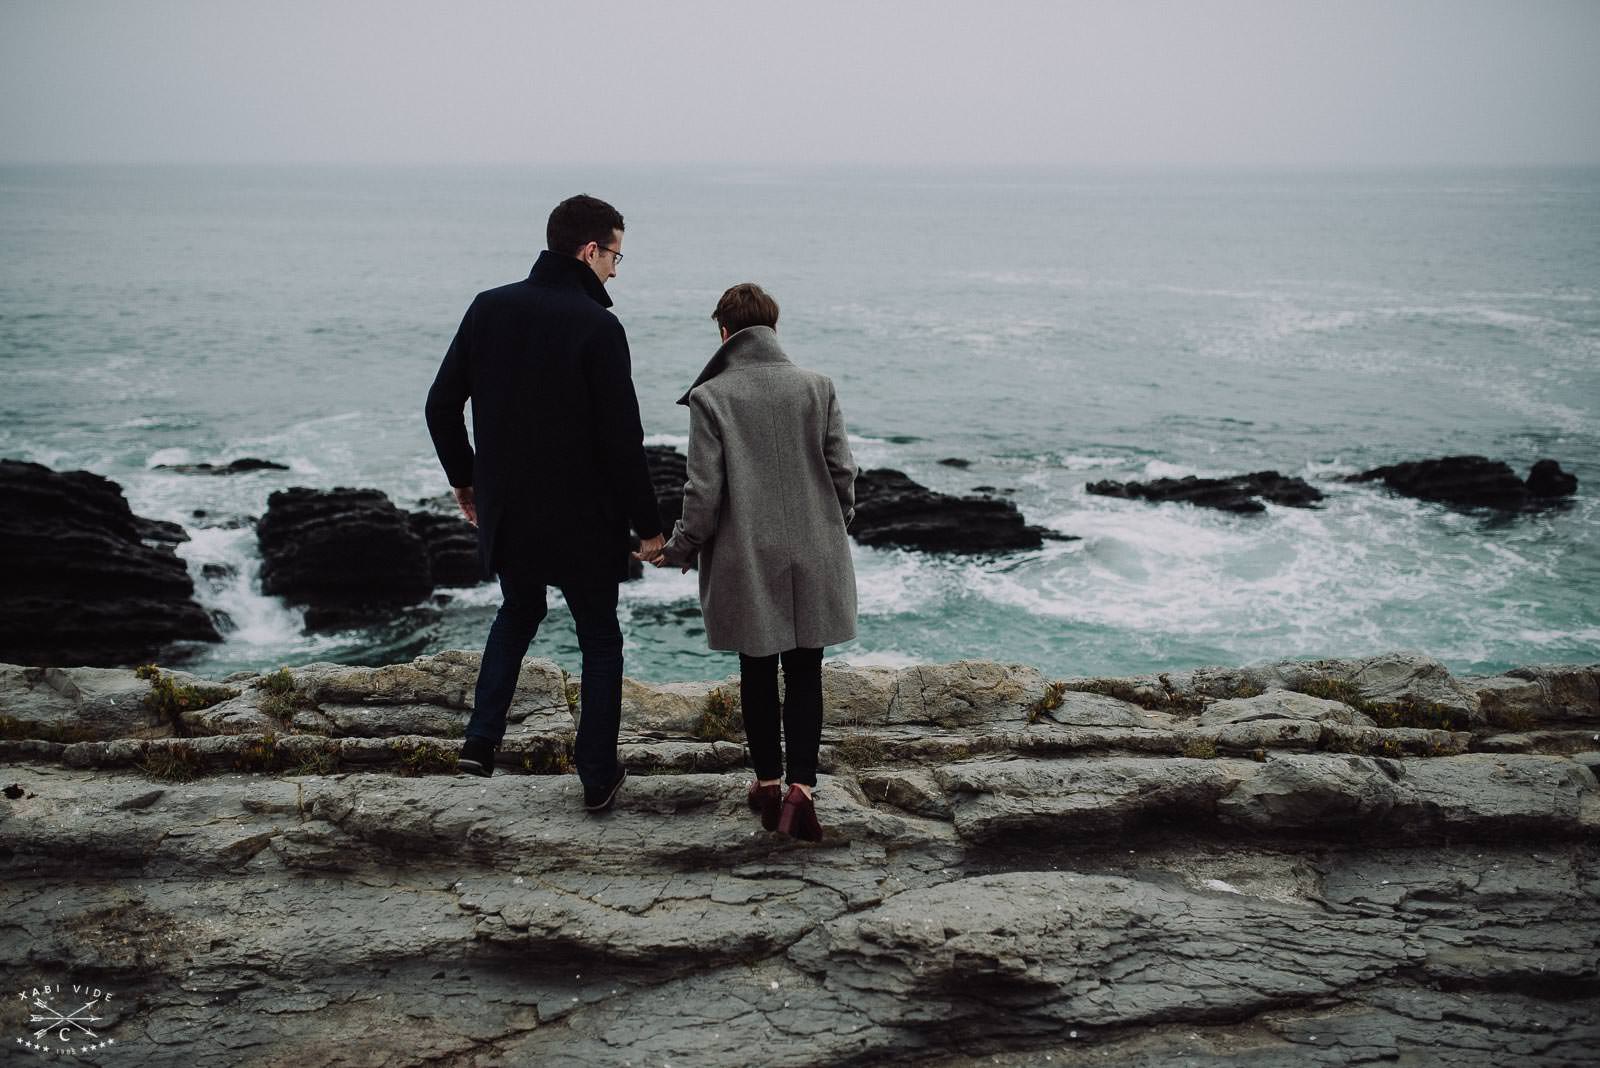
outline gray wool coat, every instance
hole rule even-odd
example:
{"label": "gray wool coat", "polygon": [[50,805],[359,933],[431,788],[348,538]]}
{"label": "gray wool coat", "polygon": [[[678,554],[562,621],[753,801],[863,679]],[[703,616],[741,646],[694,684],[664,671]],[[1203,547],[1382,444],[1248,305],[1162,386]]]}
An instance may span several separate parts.
{"label": "gray wool coat", "polygon": [[664,549],[667,563],[680,566],[699,559],[699,591],[709,647],[760,657],[798,647],[821,648],[854,638],[857,606],[856,584],[846,527],[854,519],[854,482],[857,472],[832,382],[826,376],[795,366],[784,353],[772,328],[756,325],[736,332],[721,346],[680,402],[690,408],[690,434],[683,513]]}

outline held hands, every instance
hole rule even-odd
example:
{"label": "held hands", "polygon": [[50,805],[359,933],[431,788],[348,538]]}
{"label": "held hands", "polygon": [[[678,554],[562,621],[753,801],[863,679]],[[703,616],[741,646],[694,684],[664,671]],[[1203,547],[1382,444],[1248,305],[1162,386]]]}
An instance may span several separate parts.
{"label": "held hands", "polygon": [[[638,550],[632,554],[634,558],[659,568],[669,566],[663,551],[665,543],[664,537],[659,535],[649,539],[643,539]],[[686,563],[682,568],[682,572],[687,572],[689,567]]]}
{"label": "held hands", "polygon": [[662,551],[666,540],[661,534],[651,538],[641,540],[638,550],[632,554],[635,559],[658,566],[662,566]]}
{"label": "held hands", "polygon": [[452,487],[452,493],[466,520],[475,527],[478,525],[478,520],[473,487]]}

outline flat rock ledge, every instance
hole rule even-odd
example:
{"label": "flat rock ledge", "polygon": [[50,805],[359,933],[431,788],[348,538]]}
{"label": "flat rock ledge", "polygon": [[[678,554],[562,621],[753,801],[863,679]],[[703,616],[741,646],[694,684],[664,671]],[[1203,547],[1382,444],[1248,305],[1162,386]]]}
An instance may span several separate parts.
{"label": "flat rock ledge", "polygon": [[632,773],[611,813],[586,815],[571,764],[577,682],[549,660],[526,660],[494,778],[452,774],[479,658],[452,651],[379,669],[320,664],[215,683],[180,674],[0,666],[0,959],[6,982],[0,1039],[64,1046],[55,1029],[37,1039],[35,996],[70,1014],[75,983],[113,993],[95,1006],[98,1050],[78,1050],[76,1063],[163,1065],[1044,1065],[1589,1065],[1600,1036],[1600,666],[1531,666],[1493,677],[1457,677],[1428,657],[1406,653],[1109,678],[1050,679],[1028,666],[977,661],[889,670],[828,663],[819,811],[827,837],[814,846],[764,833],[746,808],[737,680],[626,686],[622,751]]}

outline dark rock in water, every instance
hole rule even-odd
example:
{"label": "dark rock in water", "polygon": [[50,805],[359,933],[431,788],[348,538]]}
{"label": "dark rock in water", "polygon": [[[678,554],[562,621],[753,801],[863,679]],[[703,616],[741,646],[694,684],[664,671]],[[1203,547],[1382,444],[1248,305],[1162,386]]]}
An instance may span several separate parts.
{"label": "dark rock in water", "polygon": [[[979,497],[958,497],[934,492],[894,470],[878,469],[860,472],[856,484],[856,517],[850,532],[857,541],[867,545],[893,545],[933,551],[980,552],[1038,548],[1044,539],[1073,540],[1045,529],[1028,525],[1011,502]],[[686,457],[669,447],[651,446],[646,451],[661,520],[668,533],[682,514],[682,491],[686,476]]]}
{"label": "dark rock in water", "polygon": [[246,515],[214,514],[204,509],[196,509],[191,512],[191,517],[196,521],[191,525],[199,529],[233,529],[254,528],[257,522],[256,517]]}
{"label": "dark rock in water", "polygon": [[203,578],[211,590],[215,593],[221,592],[231,585],[237,577],[238,573],[236,568],[228,564],[211,562],[204,564],[200,570]]}
{"label": "dark rock in water", "polygon": [[1526,482],[1527,489],[1532,497],[1542,499],[1569,496],[1576,492],[1578,483],[1576,476],[1563,470],[1557,461],[1550,459],[1543,459],[1535,463]]}
{"label": "dark rock in water", "polygon": [[[433,581],[428,543],[412,528],[409,515],[393,505],[384,493],[376,490],[341,488],[326,490],[295,488],[273,493],[257,530],[263,560],[261,575],[263,592],[323,610],[337,610],[342,624],[359,615],[388,616],[394,608],[423,601],[433,591]],[[316,628],[308,615],[308,628]]]}
{"label": "dark rock in water", "polygon": [[1162,502],[1172,501],[1243,514],[1259,513],[1266,509],[1261,499],[1277,504],[1296,507],[1309,507],[1322,500],[1325,495],[1299,477],[1283,476],[1275,471],[1262,471],[1228,478],[1215,479],[1190,476],[1178,479],[1167,478],[1144,482],[1097,481],[1086,486],[1087,491],[1097,495]]}
{"label": "dark rock in water", "polygon": [[59,473],[38,464],[0,459],[0,558],[6,565],[0,573],[0,662],[65,666],[116,666],[154,658],[168,643],[182,640],[217,641],[221,638],[206,613],[193,599],[194,588],[186,566],[173,549],[187,537],[180,526],[134,516],[117,483],[85,471]]}
{"label": "dark rock in water", "polygon": [[1310,507],[1324,499],[1323,493],[1299,477],[1283,476],[1277,472],[1269,470],[1241,476],[1252,491],[1270,503],[1293,507]]}
{"label": "dark rock in water", "polygon": [[1576,490],[1576,477],[1564,472],[1554,460],[1540,460],[1528,482],[1521,481],[1507,463],[1473,455],[1465,455],[1388,465],[1346,477],[1345,481],[1357,483],[1379,481],[1389,488],[1404,495],[1466,508],[1478,507],[1516,511],[1552,498],[1569,495]]}
{"label": "dark rock in water", "polygon": [[[670,537],[676,523],[682,516],[684,486],[687,479],[687,457],[670,446],[645,446],[646,458],[659,515],[665,535]],[[628,565],[630,580],[642,578],[645,566],[630,555]],[[639,542],[635,537],[634,546],[636,551]]]}
{"label": "dark rock in water", "polygon": [[271,461],[252,458],[241,458],[224,465],[213,465],[209,463],[163,465],[156,465],[155,469],[187,474],[228,475],[264,470],[285,471],[291,469],[286,465]]}
{"label": "dark rock in water", "polygon": [[971,461],[961,458],[952,457],[942,459],[937,462],[941,465],[961,469],[965,469],[971,467]]}
{"label": "dark rock in water", "polygon": [[432,497],[416,499],[415,503],[417,508],[425,512],[432,514],[462,518],[462,512],[452,493],[444,493]]}
{"label": "dark rock in water", "polygon": [[437,587],[468,587],[477,585],[484,581],[479,561],[477,530],[460,516],[445,516],[429,513],[409,513],[407,518],[411,528],[426,544],[433,584]]}
{"label": "dark rock in water", "polygon": [[136,533],[141,541],[172,547],[190,540],[182,525],[167,521],[147,519],[136,515],[132,517]]}
{"label": "dark rock in water", "polygon": [[944,495],[920,485],[898,470],[875,469],[860,472],[856,482],[856,515],[850,533],[861,544],[875,546],[891,545],[931,551],[986,552],[1039,548],[1045,538],[1069,540],[1043,528],[1028,525],[1013,503],[989,497]]}
{"label": "dark rock in water", "polygon": [[687,457],[670,446],[645,446],[648,468],[663,529],[669,536],[675,523],[682,515],[684,485],[687,479]]}

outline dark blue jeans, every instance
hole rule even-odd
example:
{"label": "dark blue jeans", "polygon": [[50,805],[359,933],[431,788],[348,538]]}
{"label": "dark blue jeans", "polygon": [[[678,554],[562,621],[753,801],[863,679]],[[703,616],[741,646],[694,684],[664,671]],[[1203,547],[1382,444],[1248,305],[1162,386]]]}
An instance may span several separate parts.
{"label": "dark blue jeans", "polygon": [[[616,773],[623,667],[623,639],[617,619],[618,582],[603,580],[595,585],[559,587],[572,614],[582,655],[580,714],[575,756],[579,778],[585,786],[610,786]],[[547,612],[546,586],[520,574],[516,566],[499,570],[503,602],[489,630],[476,687],[474,711],[466,731],[467,737],[483,738],[498,747],[504,735],[509,707],[520,673],[522,661]]]}

